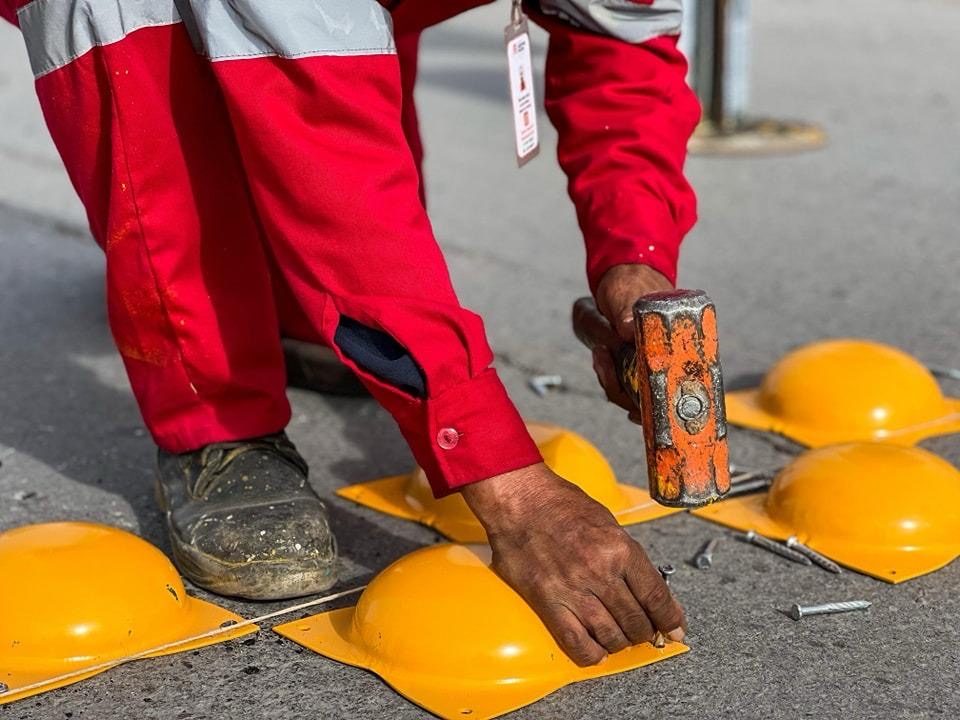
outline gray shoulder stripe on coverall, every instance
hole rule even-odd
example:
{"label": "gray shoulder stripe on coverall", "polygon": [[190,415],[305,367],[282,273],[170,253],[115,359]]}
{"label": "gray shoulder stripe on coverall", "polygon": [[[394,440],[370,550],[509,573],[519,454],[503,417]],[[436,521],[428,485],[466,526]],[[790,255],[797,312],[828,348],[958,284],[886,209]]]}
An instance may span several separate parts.
{"label": "gray shoulder stripe on coverall", "polygon": [[115,43],[138,29],[180,23],[182,18],[180,10],[191,13],[187,24],[195,43],[199,39],[204,53],[213,60],[275,56],[294,58],[317,55],[393,54],[395,50],[389,13],[374,0],[285,0],[274,2],[251,0],[35,0],[18,10],[18,19],[26,44],[33,73],[37,78],[63,67],[96,47]]}
{"label": "gray shoulder stripe on coverall", "polygon": [[656,37],[679,34],[683,15],[683,0],[655,0],[650,4],[643,4],[626,0],[539,0],[540,9],[547,15],[553,15],[583,29],[614,37],[633,44],[641,43]]}
{"label": "gray shoulder stripe on coverall", "polygon": [[286,0],[271,2],[260,0],[181,0],[180,5],[189,5],[193,15],[191,23],[200,37],[204,53],[212,60],[221,60],[269,56],[296,58],[308,56],[391,54],[395,52],[390,15],[376,0]]}
{"label": "gray shoulder stripe on coverall", "polygon": [[180,23],[180,16],[172,0],[35,0],[18,10],[17,17],[26,44],[33,73],[37,78],[63,67],[96,47],[116,42],[138,29]]}

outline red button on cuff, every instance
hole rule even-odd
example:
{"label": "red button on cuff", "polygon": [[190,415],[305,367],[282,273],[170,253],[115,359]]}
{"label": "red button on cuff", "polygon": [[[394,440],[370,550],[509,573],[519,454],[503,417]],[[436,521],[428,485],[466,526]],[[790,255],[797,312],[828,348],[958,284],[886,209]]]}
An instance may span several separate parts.
{"label": "red button on cuff", "polygon": [[445,450],[450,450],[456,447],[459,441],[460,436],[457,430],[453,428],[442,428],[437,435],[437,442],[440,447]]}

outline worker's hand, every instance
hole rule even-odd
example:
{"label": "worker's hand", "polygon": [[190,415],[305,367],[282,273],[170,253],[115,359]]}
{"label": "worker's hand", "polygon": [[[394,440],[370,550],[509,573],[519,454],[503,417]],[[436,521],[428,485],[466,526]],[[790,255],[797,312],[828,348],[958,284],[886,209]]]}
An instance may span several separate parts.
{"label": "worker's hand", "polygon": [[681,608],[639,544],[620,527],[610,512],[574,485],[556,475],[542,463],[466,486],[461,493],[485,528],[493,553],[492,568],[529,603],[566,653],[581,667],[602,662],[606,656],[631,645],[651,641],[656,629],[680,642],[685,634],[685,619]]}
{"label": "worker's hand", "polygon": [[603,275],[598,286],[595,298],[598,308],[610,325],[610,332],[607,341],[593,349],[593,368],[609,400],[628,411],[630,419],[639,425],[642,420],[639,411],[624,392],[617,379],[613,351],[623,342],[634,343],[634,332],[633,305],[641,296],[649,293],[673,289],[673,286],[667,278],[649,266],[636,264],[615,265]]}

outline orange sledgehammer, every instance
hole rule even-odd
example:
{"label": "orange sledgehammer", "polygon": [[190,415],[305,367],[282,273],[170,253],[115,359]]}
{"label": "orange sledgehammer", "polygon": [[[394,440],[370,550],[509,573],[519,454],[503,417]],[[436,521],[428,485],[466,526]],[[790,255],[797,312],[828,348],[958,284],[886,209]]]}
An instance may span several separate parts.
{"label": "orange sledgehammer", "polygon": [[[634,304],[635,344],[625,343],[613,352],[619,383],[641,413],[647,460],[650,495],[660,504],[673,507],[700,507],[723,497],[730,488],[724,396],[718,345],[715,307],[706,294],[699,290],[675,290],[644,295]],[[598,345],[609,335],[609,325],[590,297],[575,301],[573,309],[573,327],[578,338],[590,349]]]}

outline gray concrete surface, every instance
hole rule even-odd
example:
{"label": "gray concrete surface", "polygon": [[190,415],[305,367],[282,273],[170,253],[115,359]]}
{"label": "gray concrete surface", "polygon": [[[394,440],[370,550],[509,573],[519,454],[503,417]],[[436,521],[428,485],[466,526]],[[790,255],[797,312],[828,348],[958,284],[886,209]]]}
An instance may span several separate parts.
{"label": "gray concrete surface", "polygon": [[[960,86],[959,3],[954,0],[811,0],[801,3],[755,0],[754,112],[821,122],[831,135],[827,150],[793,157],[691,160],[689,172],[701,195],[701,222],[686,244],[680,282],[709,289],[719,308],[727,377],[759,372],[791,346],[825,336],[863,336],[899,345],[929,362],[960,365],[958,200],[960,196]],[[684,514],[631,529],[654,558],[680,567],[673,584],[691,619],[692,653],[641,671],[571,686],[516,714],[515,718],[915,718],[960,716],[960,564],[895,588],[850,572],[838,577],[792,565],[731,540],[722,528]],[[3,26],[0,39],[0,529],[51,519],[91,519],[131,529],[167,549],[150,494],[153,454],[104,323],[101,256],[86,235],[80,210],[42,127],[18,35]],[[621,478],[640,481],[638,434],[595,391],[587,357],[567,329],[568,305],[584,288],[581,245],[561,175],[552,159],[553,132],[544,127],[545,155],[519,173],[513,166],[499,42],[508,7],[501,4],[451,22],[427,35],[419,94],[426,138],[432,217],[465,302],[483,314],[507,384],[526,417],[555,421],[587,434],[608,456]],[[68,688],[0,708],[0,720],[39,718],[413,718],[425,716],[370,674],[331,662],[264,631],[253,638],[189,654],[133,664]],[[295,414],[290,432],[312,464],[315,485],[327,496],[338,486],[408,469],[411,459],[390,419],[371,402],[329,399],[292,391]],[[333,499],[331,505],[344,556],[344,588],[369,578],[390,561],[438,538],[431,532]],[[778,612],[796,601],[865,598],[876,603],[868,613],[795,623]],[[746,464],[778,463],[796,450],[784,442],[737,430],[731,437],[733,460]],[[574,391],[539,399],[524,387],[529,371],[560,372]],[[705,539],[722,535],[715,571],[697,572],[684,563]],[[954,435],[923,444],[958,463],[960,439]],[[265,606],[226,602],[249,617]]]}

